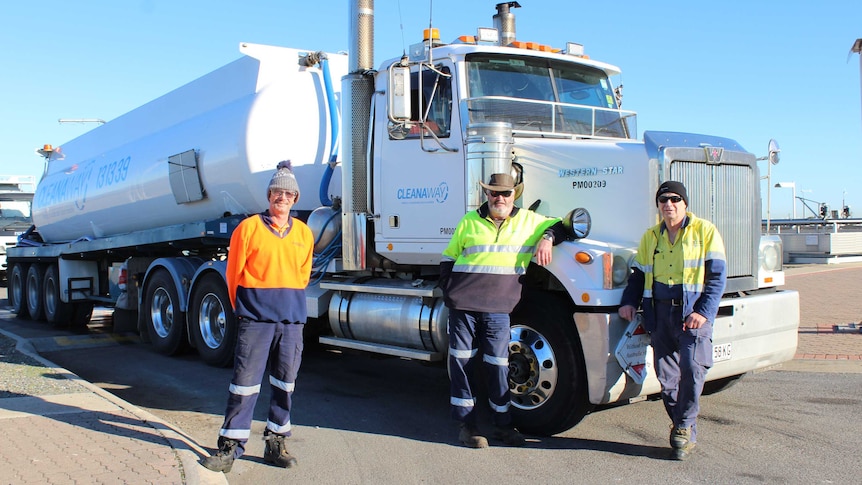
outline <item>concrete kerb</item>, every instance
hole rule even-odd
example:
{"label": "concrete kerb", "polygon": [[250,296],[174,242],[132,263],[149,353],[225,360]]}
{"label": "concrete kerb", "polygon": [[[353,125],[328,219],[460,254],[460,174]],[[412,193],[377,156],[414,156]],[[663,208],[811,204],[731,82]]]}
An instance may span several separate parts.
{"label": "concrete kerb", "polygon": [[93,393],[130,413],[152,428],[166,439],[182,464],[184,483],[190,485],[224,485],[228,483],[224,473],[210,471],[200,465],[199,461],[202,457],[209,456],[209,452],[200,446],[182,431],[160,418],[121,399],[93,384],[85,380],[68,370],[60,367],[38,354],[30,342],[0,328],[0,333],[16,341],[16,350],[39,362],[48,368],[68,379],[72,380]]}

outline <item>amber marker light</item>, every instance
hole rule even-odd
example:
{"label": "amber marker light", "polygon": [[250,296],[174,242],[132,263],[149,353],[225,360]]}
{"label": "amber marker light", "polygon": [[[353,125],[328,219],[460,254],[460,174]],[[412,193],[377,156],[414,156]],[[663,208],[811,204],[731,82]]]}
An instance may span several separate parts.
{"label": "amber marker light", "polygon": [[578,262],[582,264],[588,264],[592,262],[593,258],[591,254],[585,251],[580,251],[575,254],[574,259]]}
{"label": "amber marker light", "polygon": [[587,303],[590,301],[590,297],[588,293],[584,293],[581,295],[581,299],[583,303]]}

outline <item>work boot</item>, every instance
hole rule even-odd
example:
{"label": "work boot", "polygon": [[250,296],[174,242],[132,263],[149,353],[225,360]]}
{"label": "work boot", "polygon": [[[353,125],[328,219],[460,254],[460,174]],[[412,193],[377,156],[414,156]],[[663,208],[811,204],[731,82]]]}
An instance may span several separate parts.
{"label": "work boot", "polygon": [[519,447],[525,445],[525,440],[522,434],[515,429],[511,424],[506,426],[495,426],[492,435],[494,439],[501,441],[506,445]]}
{"label": "work boot", "polygon": [[685,428],[678,427],[674,426],[671,430],[670,437],[670,444],[671,448],[675,449],[679,449],[683,447],[689,443],[691,436],[691,427]]}
{"label": "work boot", "polygon": [[283,468],[290,468],[297,465],[297,461],[288,451],[285,444],[285,436],[273,433],[267,430],[264,436],[265,443],[264,460],[267,462]]}
{"label": "work boot", "polygon": [[459,441],[466,446],[472,448],[487,448],[489,445],[487,439],[483,436],[475,425],[466,423],[462,423],[460,428],[459,437]]}
{"label": "work boot", "polygon": [[675,460],[682,461],[687,459],[691,454],[696,447],[696,443],[689,441],[683,446],[672,450],[672,458]]}
{"label": "work boot", "polygon": [[214,454],[202,460],[201,464],[206,468],[213,471],[227,473],[231,471],[232,465],[235,459],[235,454],[238,444],[237,440],[219,437],[218,443],[219,447],[218,451]]}

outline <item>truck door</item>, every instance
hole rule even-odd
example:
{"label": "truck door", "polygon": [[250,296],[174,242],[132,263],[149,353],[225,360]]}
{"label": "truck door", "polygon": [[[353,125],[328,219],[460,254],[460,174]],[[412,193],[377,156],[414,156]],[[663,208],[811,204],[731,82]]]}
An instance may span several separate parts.
{"label": "truck door", "polygon": [[461,124],[453,107],[457,106],[454,89],[457,84],[451,74],[455,72],[453,67],[441,64],[432,69],[425,68],[421,72],[414,66],[411,76],[411,123],[399,125],[386,118],[386,96],[377,96],[373,184],[374,213],[380,215],[375,221],[375,239],[377,252],[397,262],[408,264],[436,264],[455,227],[465,211],[465,174]]}

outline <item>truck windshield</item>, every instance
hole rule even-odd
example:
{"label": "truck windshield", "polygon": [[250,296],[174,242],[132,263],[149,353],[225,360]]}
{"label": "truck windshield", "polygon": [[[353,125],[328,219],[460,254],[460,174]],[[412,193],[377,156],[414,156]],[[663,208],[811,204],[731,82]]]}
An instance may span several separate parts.
{"label": "truck windshield", "polygon": [[468,94],[467,107],[471,123],[494,121],[510,122],[515,132],[532,132],[570,134],[598,137],[631,138],[636,137],[635,113],[620,110],[609,80],[604,72],[591,66],[542,58],[481,53],[467,56]]}

